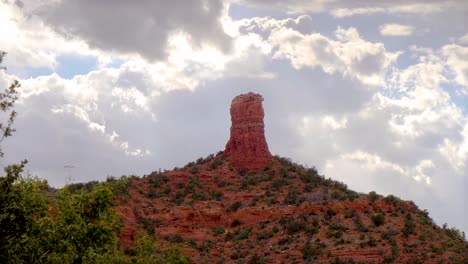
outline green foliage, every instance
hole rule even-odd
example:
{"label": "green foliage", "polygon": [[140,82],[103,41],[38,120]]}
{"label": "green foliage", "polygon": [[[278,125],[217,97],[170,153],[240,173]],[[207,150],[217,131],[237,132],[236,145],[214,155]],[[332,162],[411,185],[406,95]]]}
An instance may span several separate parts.
{"label": "green foliage", "polygon": [[216,159],[210,164],[210,168],[212,169],[216,169],[223,164],[223,159],[219,158],[217,159]]}
{"label": "green foliage", "polygon": [[284,200],[284,204],[290,204],[288,205],[296,204],[296,203],[298,200],[299,196],[299,192],[297,188],[296,187],[293,187],[289,188],[288,192]]}
{"label": "green foliage", "polygon": [[383,224],[385,220],[385,216],[381,213],[376,213],[371,216],[371,219],[375,226],[378,227]]}
{"label": "green foliage", "polygon": [[293,182],[289,179],[285,178],[278,178],[273,181],[271,187],[275,190],[280,190],[282,186],[290,185]]}
{"label": "green foliage", "polygon": [[193,174],[198,174],[200,171],[200,167],[196,164],[192,166],[191,165],[189,172]]}
{"label": "green foliage", "polygon": [[180,243],[184,242],[184,239],[178,234],[176,234],[172,236],[169,235],[164,237],[168,242],[173,243]]}
{"label": "green foliage", "polygon": [[227,231],[226,230],[223,226],[218,226],[220,227],[215,227],[217,228],[213,229],[213,235],[216,236],[223,234]]}
{"label": "green foliage", "polygon": [[[172,249],[162,252],[156,257],[152,254],[159,251],[154,244],[154,239],[147,236],[138,236],[132,250],[134,257],[127,258],[123,252],[119,250],[118,235],[121,223],[113,208],[114,195],[117,193],[123,197],[128,194],[130,178],[124,177],[120,179],[108,178],[105,183],[91,182],[83,184],[72,184],[59,191],[54,190],[49,187],[46,181],[21,175],[27,160],[20,163],[4,167],[5,175],[0,177],[0,263],[58,263],[62,264],[77,263],[190,263],[189,259],[181,254],[178,249]],[[9,113],[5,123],[0,123],[1,136],[0,143],[15,131],[12,126],[17,113],[12,109],[17,98],[17,89],[21,86],[15,80],[5,91],[0,93],[0,111]],[[154,173],[150,180],[157,189],[170,179],[159,173]],[[0,64],[6,53],[0,50]],[[164,188],[163,193],[169,194],[170,188]],[[4,155],[0,147],[0,158]]]}
{"label": "green foliage", "polygon": [[241,208],[243,204],[241,203],[243,202],[237,201],[235,202],[228,207],[226,208],[226,212],[234,212]]}
{"label": "green foliage", "polygon": [[411,234],[415,234],[415,230],[416,226],[413,220],[412,219],[407,217],[405,220],[404,225],[404,227],[402,229],[402,234],[406,237],[407,237]]}
{"label": "green foliage", "polygon": [[357,230],[361,232],[368,232],[368,228],[363,224],[359,215],[356,215],[353,219],[353,221],[355,225]]}
{"label": "green foliage", "polygon": [[235,234],[236,236],[236,240],[238,240],[247,239],[250,235],[252,229],[250,228],[246,228],[248,229],[244,229],[236,230]]}
{"label": "green foliage", "polygon": [[329,220],[329,219],[333,218],[336,214],[336,213],[333,209],[329,207],[325,213],[325,218]]}
{"label": "green foliage", "polygon": [[399,201],[399,199],[393,195],[387,195],[384,199],[384,200],[387,204],[396,206]]}
{"label": "green foliage", "polygon": [[20,163],[22,164],[12,165],[5,168],[6,176],[0,178],[0,263],[6,263],[7,260],[13,260],[21,262],[21,259],[30,260],[27,254],[37,241],[31,241],[28,236],[31,233],[37,232],[40,228],[42,223],[37,222],[46,216],[49,206],[49,201],[46,192],[48,187],[46,182],[31,178],[22,178],[20,175],[23,169],[25,162]]}
{"label": "green foliage", "polygon": [[119,227],[118,219],[115,214],[112,208],[113,200],[113,190],[108,186],[104,184],[97,186],[92,192],[79,191],[73,195],[66,187],[57,194],[57,214],[53,220],[54,224],[53,227],[56,241],[56,245],[51,247],[57,257],[62,257],[62,255],[72,256],[74,262],[81,262],[85,256],[91,253],[96,253],[100,254],[115,251],[118,244],[118,238],[117,234]]}
{"label": "green foliage", "polygon": [[442,228],[445,234],[451,238],[452,240],[459,241],[466,241],[465,233],[455,228],[448,228],[447,224],[445,222]]}
{"label": "green foliage", "polygon": [[288,219],[286,225],[285,223],[285,228],[288,234],[293,234],[301,231],[305,231],[306,225],[306,223],[301,221],[297,221],[293,219]]}
{"label": "green foliage", "polygon": [[[0,123],[0,143],[2,143],[5,138],[10,137],[15,130],[13,126],[14,121],[17,115],[17,112],[13,110],[14,104],[18,98],[17,90],[20,86],[19,82],[16,79],[10,86],[0,93],[0,111],[7,113],[6,123]],[[6,54],[6,52],[0,51],[0,65],[3,60],[3,58]],[[0,146],[0,157],[3,157],[4,154]],[[5,69],[4,67],[0,67],[0,69]]]}
{"label": "green foliage", "polygon": [[375,202],[379,197],[379,196],[375,191],[371,191],[370,193],[369,191],[368,197],[371,202]]}
{"label": "green foliage", "polygon": [[54,263],[58,261],[68,263],[81,263],[97,255],[101,255],[116,251],[118,244],[118,220],[112,208],[113,200],[113,191],[109,184],[101,184],[97,186],[90,192],[79,190],[72,194],[67,186],[56,194],[55,204],[52,208],[53,214],[49,213],[52,204],[49,196],[46,182],[29,178],[18,178],[9,191],[1,194],[15,197],[16,201],[11,205],[21,205],[21,210],[10,211],[10,219],[24,219],[24,221],[16,221],[21,225],[22,229],[11,229],[11,225],[1,225],[16,235],[7,237],[2,244],[2,260],[8,259],[9,261],[30,263],[41,262]]}
{"label": "green foliage", "polygon": [[310,261],[315,259],[319,256],[322,255],[322,250],[320,245],[315,244],[311,244],[310,241],[307,241],[301,249],[302,256],[304,260],[308,260]]}

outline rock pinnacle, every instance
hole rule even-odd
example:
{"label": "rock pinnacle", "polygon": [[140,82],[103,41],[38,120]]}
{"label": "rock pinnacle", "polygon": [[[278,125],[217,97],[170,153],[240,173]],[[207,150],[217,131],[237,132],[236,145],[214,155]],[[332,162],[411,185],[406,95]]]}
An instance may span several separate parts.
{"label": "rock pinnacle", "polygon": [[251,92],[237,96],[233,99],[230,107],[231,121],[230,138],[226,146],[224,153],[227,158],[238,168],[248,170],[258,170],[269,164],[272,159],[266,140],[264,133],[264,113],[262,104],[263,96]]}

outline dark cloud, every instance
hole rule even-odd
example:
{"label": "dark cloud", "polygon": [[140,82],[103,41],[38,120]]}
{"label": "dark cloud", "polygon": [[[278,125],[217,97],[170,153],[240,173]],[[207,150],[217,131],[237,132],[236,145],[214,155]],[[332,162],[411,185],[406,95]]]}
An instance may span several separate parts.
{"label": "dark cloud", "polygon": [[149,0],[137,1],[115,0],[87,1],[77,0],[65,0],[54,2],[36,9],[35,14],[41,17],[56,31],[70,38],[79,38],[84,40],[92,47],[108,51],[115,51],[125,53],[137,53],[150,60],[164,58],[168,35],[181,31],[189,33],[195,46],[204,43],[212,44],[225,51],[230,49],[230,39],[223,31],[220,19],[224,9],[222,1],[218,0],[183,0],[165,1],[161,0],[155,1]]}

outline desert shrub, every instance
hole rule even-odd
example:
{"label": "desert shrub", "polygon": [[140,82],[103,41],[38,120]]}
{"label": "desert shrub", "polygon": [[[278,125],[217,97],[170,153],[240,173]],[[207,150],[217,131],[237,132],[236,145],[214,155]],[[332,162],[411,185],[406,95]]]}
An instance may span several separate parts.
{"label": "desert shrub", "polygon": [[199,245],[197,247],[198,250],[204,252],[202,251],[208,252],[213,248],[215,247],[215,243],[211,240],[207,239],[208,240],[205,240]]}
{"label": "desert shrub", "polygon": [[241,225],[243,223],[238,219],[234,219],[231,224],[231,227],[236,227]]}
{"label": "desert shrub", "polygon": [[284,186],[290,185],[293,182],[289,179],[285,178],[279,178],[277,179],[276,179],[272,182],[271,187],[275,190],[279,190]]}
{"label": "desert shrub", "polygon": [[148,176],[149,180],[148,181],[151,187],[155,188],[159,188],[163,186],[166,183],[170,181],[170,178],[163,174],[159,172],[153,172],[149,175]]}
{"label": "desert shrub", "polygon": [[329,220],[329,219],[333,218],[336,214],[336,213],[333,209],[329,207],[328,209],[327,207],[327,210],[325,214],[325,218]]}
{"label": "desert shrub", "polygon": [[237,201],[235,202],[228,207],[226,208],[226,212],[234,212],[241,208],[243,204],[241,203],[243,202]]}
{"label": "desert shrub", "polygon": [[238,230],[235,232],[236,238],[236,240],[241,240],[246,239],[250,236],[251,230],[251,228],[249,228],[245,229]]}
{"label": "desert shrub", "polygon": [[223,160],[221,158],[217,158],[219,159],[215,159],[210,165],[211,170],[212,169],[216,169],[223,164]]}
{"label": "desert shrub", "polygon": [[459,241],[466,241],[465,233],[455,228],[448,228],[447,224],[445,223],[444,223],[442,228],[445,234],[451,238],[452,240]]}
{"label": "desert shrub", "polygon": [[363,224],[359,215],[356,215],[353,219],[353,221],[357,230],[361,232],[368,232],[368,228]]}
{"label": "desert shrub", "polygon": [[414,222],[411,218],[406,218],[404,224],[404,226],[401,231],[404,236],[407,237],[412,234],[415,234],[415,230],[416,226]]}
{"label": "desert shrub", "polygon": [[371,202],[375,202],[379,197],[379,196],[375,191],[371,191],[370,193],[369,191],[368,197]]}
{"label": "desert shrub", "polygon": [[346,197],[349,201],[353,201],[358,198],[359,198],[359,194],[357,192],[350,190],[349,189],[346,193]]}
{"label": "desert shrub", "polygon": [[311,261],[315,259],[319,256],[322,255],[322,249],[320,245],[310,243],[310,241],[308,240],[301,249],[302,257],[304,260]]}
{"label": "desert shrub", "polygon": [[275,233],[271,230],[272,231],[257,232],[257,240],[259,240],[271,238],[273,237]]}
{"label": "desert shrub", "polygon": [[344,216],[346,218],[352,218],[356,216],[356,211],[354,208],[350,210],[349,209],[345,209]]}
{"label": "desert shrub", "polygon": [[200,165],[207,163],[213,159],[214,158],[214,154],[209,154],[208,156],[204,158],[202,157],[198,158],[196,161],[197,164]]}
{"label": "desert shrub", "polygon": [[223,196],[224,195],[222,191],[211,191],[210,195],[212,199],[213,199],[217,201],[221,201]]}
{"label": "desert shrub", "polygon": [[378,227],[383,224],[385,220],[385,216],[381,213],[376,213],[371,216],[371,219],[375,226]]}
{"label": "desert shrub", "polygon": [[297,201],[299,196],[299,192],[296,187],[291,187],[293,188],[289,188],[287,195],[286,195],[284,200],[284,204],[290,204],[288,205],[295,204],[296,204]]}
{"label": "desert shrub", "polygon": [[418,212],[418,222],[425,225],[431,225],[433,224],[433,220],[429,217],[429,214],[427,210],[423,210]]}
{"label": "desert shrub", "polygon": [[290,220],[286,225],[286,230],[289,234],[293,234],[298,232],[306,230],[305,229],[306,225],[304,222],[300,221]]}
{"label": "desert shrub", "polygon": [[215,236],[219,235],[224,234],[226,230],[223,226],[218,226],[220,227],[215,227],[217,228],[213,229],[213,235]]}
{"label": "desert shrub", "polygon": [[196,165],[191,166],[189,172],[193,174],[198,174],[200,172],[200,168],[199,166],[195,164]]}
{"label": "desert shrub", "polygon": [[398,198],[392,195],[387,195],[384,199],[385,203],[387,203],[387,204],[396,206],[399,200]]}
{"label": "desert shrub", "polygon": [[164,236],[164,239],[171,243],[180,243],[184,242],[184,239],[178,234],[176,234],[172,236],[170,235]]}
{"label": "desert shrub", "polygon": [[205,192],[201,191],[197,191],[195,188],[192,193],[192,197],[191,195],[193,201],[204,201],[208,200],[207,195],[206,196]]}
{"label": "desert shrub", "polygon": [[360,242],[360,244],[359,244],[361,248],[368,247],[375,247],[377,244],[377,242],[375,238],[370,234],[369,233],[367,241]]}
{"label": "desert shrub", "polygon": [[153,236],[155,235],[155,228],[157,225],[156,220],[152,218],[148,218],[140,217],[138,220],[138,222],[142,225],[143,229],[147,232],[148,235]]}
{"label": "desert shrub", "polygon": [[312,184],[308,183],[306,183],[303,188],[303,192],[309,193],[313,191],[314,186]]}
{"label": "desert shrub", "polygon": [[391,229],[389,229],[382,233],[381,237],[382,239],[391,240],[394,236],[398,235],[398,231],[395,230],[390,228]]}
{"label": "desert shrub", "polygon": [[186,185],[184,181],[179,181],[179,183],[178,181],[176,185],[177,187],[177,188],[181,189],[185,188]]}
{"label": "desert shrub", "polygon": [[248,263],[249,264],[266,264],[267,262],[267,258],[265,257],[261,257],[256,253],[254,253],[254,254],[250,259]]}
{"label": "desert shrub", "polygon": [[289,236],[285,236],[287,237],[284,237],[278,240],[278,245],[282,245],[289,244],[292,242],[292,238]]}

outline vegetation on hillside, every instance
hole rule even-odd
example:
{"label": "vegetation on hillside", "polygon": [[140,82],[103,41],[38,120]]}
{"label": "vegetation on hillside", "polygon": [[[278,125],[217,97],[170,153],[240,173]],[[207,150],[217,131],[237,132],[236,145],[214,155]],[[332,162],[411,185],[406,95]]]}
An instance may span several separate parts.
{"label": "vegetation on hillside", "polygon": [[[153,172],[140,178],[135,176],[116,178],[110,177],[104,182],[70,184],[59,190],[50,187],[46,181],[22,173],[27,161],[7,166],[4,175],[0,177],[0,263],[225,263],[265,263],[273,261],[285,263],[370,263],[468,263],[468,246],[464,233],[454,228],[436,226],[427,211],[419,209],[414,203],[389,195],[384,197],[374,192],[363,194],[351,190],[344,184],[320,175],[317,170],[293,163],[288,159],[276,156],[269,165],[257,171],[238,170],[224,158],[222,151],[170,171]],[[0,96],[0,111],[7,115],[0,127],[2,134],[0,143],[14,133],[13,125],[16,113],[13,109],[20,84],[15,81]],[[5,54],[0,52],[0,62]]]}
{"label": "vegetation on hillside", "polygon": [[[28,161],[24,160],[18,164],[9,165],[4,170],[6,174],[0,177],[0,263],[153,263],[190,263],[189,259],[180,253],[179,249],[160,250],[152,240],[146,237],[139,237],[133,249],[133,256],[126,256],[119,246],[119,233],[122,222],[115,212],[114,205],[115,196],[127,188],[128,180],[124,177],[118,180],[110,179],[106,182],[102,183],[69,185],[60,190],[54,190],[48,186],[47,181],[21,174]],[[0,123],[1,136],[0,143],[5,139],[11,136],[15,130],[13,124],[17,113],[13,110],[20,84],[15,80],[7,89],[0,94],[0,111],[7,115],[5,123]],[[0,51],[0,64],[6,53]],[[0,158],[4,155],[0,147]]]}

